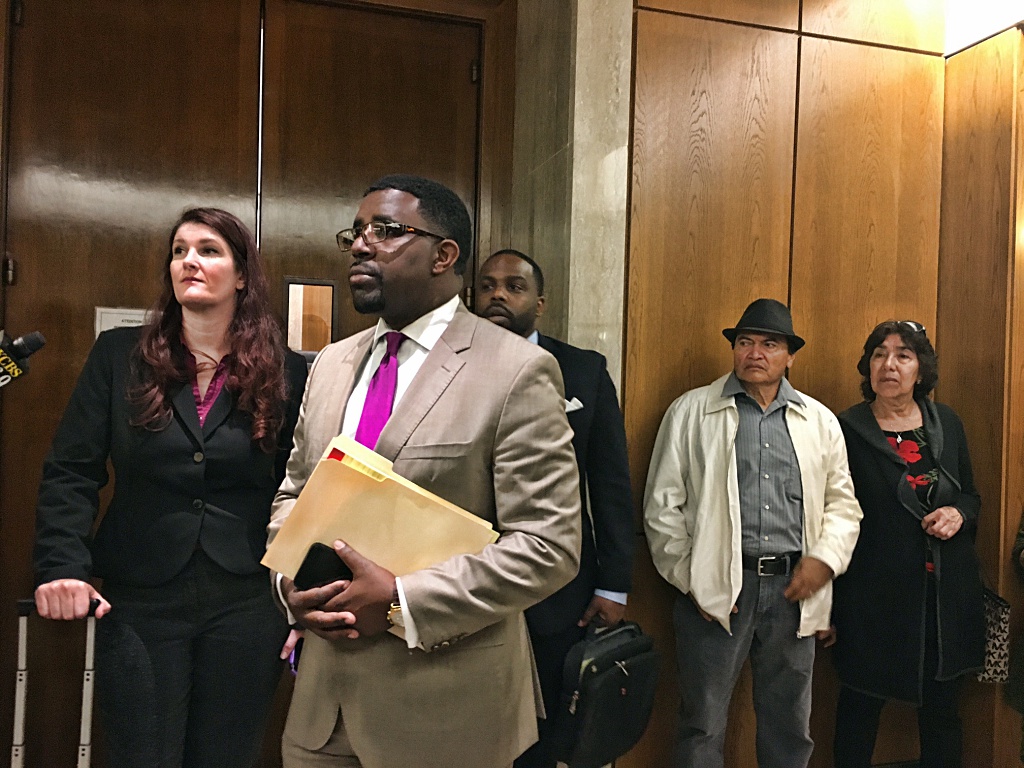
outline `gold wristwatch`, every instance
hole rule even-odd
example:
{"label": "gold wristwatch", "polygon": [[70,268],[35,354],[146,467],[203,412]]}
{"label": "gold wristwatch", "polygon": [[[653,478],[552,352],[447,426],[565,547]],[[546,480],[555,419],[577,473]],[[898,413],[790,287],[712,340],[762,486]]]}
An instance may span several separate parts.
{"label": "gold wristwatch", "polygon": [[387,615],[387,620],[390,626],[404,628],[404,620],[400,601],[396,587],[392,596],[392,600]]}

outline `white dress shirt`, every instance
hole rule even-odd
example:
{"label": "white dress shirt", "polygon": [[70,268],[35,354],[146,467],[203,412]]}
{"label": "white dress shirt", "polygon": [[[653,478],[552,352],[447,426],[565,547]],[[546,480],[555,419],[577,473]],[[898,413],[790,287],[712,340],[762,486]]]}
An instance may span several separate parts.
{"label": "white dress shirt", "polygon": [[[397,330],[407,337],[397,352],[398,365],[396,390],[393,409],[397,407],[429,353],[436,344],[454,317],[461,302],[460,296],[456,295],[446,303],[425,314],[402,329],[391,328],[382,318],[378,320],[369,357],[360,372],[345,408],[341,433],[354,439],[365,403],[370,382],[386,352],[385,334]],[[419,639],[412,613],[408,610],[400,578],[396,578],[396,587],[402,610],[406,641],[409,648],[419,647]],[[294,624],[294,619],[289,610],[288,620]],[[278,590],[282,577],[278,574]]]}
{"label": "white dress shirt", "polygon": [[[397,330],[404,334],[407,338],[398,349],[397,356],[398,363],[397,382],[393,409],[397,407],[429,353],[453,319],[461,301],[457,294],[451,300],[422,316],[402,329],[391,328],[381,317],[378,321],[370,354],[358,377],[346,407],[342,425],[342,434],[354,438],[360,421],[370,382],[386,352],[385,334]],[[406,641],[409,648],[418,648],[419,640],[413,616],[407,606],[400,578],[396,578],[396,587],[402,611]]]}

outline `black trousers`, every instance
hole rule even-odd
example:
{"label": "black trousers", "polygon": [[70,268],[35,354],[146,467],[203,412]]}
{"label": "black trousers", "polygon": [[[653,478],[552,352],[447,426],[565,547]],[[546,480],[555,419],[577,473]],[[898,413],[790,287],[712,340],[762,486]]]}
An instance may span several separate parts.
{"label": "black trousers", "polygon": [[[923,671],[922,704],[917,710],[920,745],[920,768],[961,768],[963,761],[963,746],[962,723],[958,710],[961,679],[938,681],[935,677],[938,667],[938,650],[935,585],[930,579],[926,612],[925,649]],[[886,700],[856,691],[846,686],[841,686],[837,708],[834,748],[834,760],[836,768],[869,768],[876,740],[881,712]]]}
{"label": "black trousers", "polygon": [[284,666],[278,655],[288,631],[285,619],[272,601],[269,578],[265,572],[242,576],[227,572],[198,550],[184,570],[169,582],[156,587],[130,587],[107,582],[102,589],[113,609],[97,623],[96,688],[112,768],[246,768],[255,762],[272,700]]}
{"label": "black trousers", "polygon": [[535,635],[531,632],[531,644],[533,648],[547,718],[538,720],[539,741],[533,745],[514,761],[514,768],[555,768],[557,762],[553,750],[550,737],[553,718],[560,704],[563,676],[564,660],[570,648],[584,636],[586,629],[573,625],[563,630],[549,635]]}

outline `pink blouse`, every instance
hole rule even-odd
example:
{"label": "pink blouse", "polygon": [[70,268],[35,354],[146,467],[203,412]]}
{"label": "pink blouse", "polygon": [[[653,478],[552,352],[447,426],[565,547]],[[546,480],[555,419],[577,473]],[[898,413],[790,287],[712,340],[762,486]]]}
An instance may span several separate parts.
{"label": "pink blouse", "polygon": [[186,348],[188,367],[192,383],[193,394],[197,408],[200,426],[205,425],[205,419],[208,413],[223,387],[227,377],[227,362],[230,355],[224,356],[218,364],[204,396],[200,392],[197,375],[197,362],[193,354]]}

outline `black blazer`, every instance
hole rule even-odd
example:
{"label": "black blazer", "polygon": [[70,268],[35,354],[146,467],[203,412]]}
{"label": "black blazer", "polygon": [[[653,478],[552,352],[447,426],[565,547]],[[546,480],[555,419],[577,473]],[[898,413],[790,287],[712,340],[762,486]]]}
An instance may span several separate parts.
{"label": "black blazer", "polygon": [[582,506],[582,546],[580,571],[573,581],[540,603],[527,610],[526,615],[531,633],[550,634],[575,624],[586,609],[596,588],[623,593],[630,590],[633,546],[632,501],[624,426],[613,383],[608,373],[604,356],[594,351],[581,349],[540,334],[538,344],[556,358],[563,376],[566,400],[578,399],[584,407],[566,413],[574,435],[572,441],[579,469]]}
{"label": "black blazer", "polygon": [[926,438],[940,470],[931,507],[954,506],[964,515],[963,527],[951,538],[943,541],[925,534],[920,523],[925,511],[907,479],[907,464],[890,446],[866,402],[840,413],[856,495],[864,513],[859,536],[848,570],[834,582],[833,619],[839,633],[834,652],[841,682],[857,690],[883,698],[894,698],[920,704],[925,637],[923,632],[927,593],[926,552],[930,543],[936,570],[940,653],[939,679],[948,680],[982,667],[984,655],[984,627],[980,565],[973,547],[980,507],[962,422],[949,407],[920,398]]}
{"label": "black blazer", "polygon": [[[265,548],[271,502],[284,473],[308,369],[302,357],[290,351],[286,357],[286,376],[289,388],[285,422],[275,454],[264,453],[251,439],[251,418],[236,408],[234,396],[223,388],[201,428],[191,385],[184,385],[172,398],[173,419],[161,432],[129,425],[133,409],[127,398],[131,360],[141,334],[140,328],[120,328],[102,333],[92,349],[61,420],[45,463],[38,501],[35,563],[37,584],[61,578],[88,579],[91,575],[129,586],[154,586],[168,581],[183,569],[198,546],[229,572],[240,574],[258,573]],[[93,539],[89,536],[99,509],[99,492],[108,482],[108,458],[116,479],[113,496]]]}

